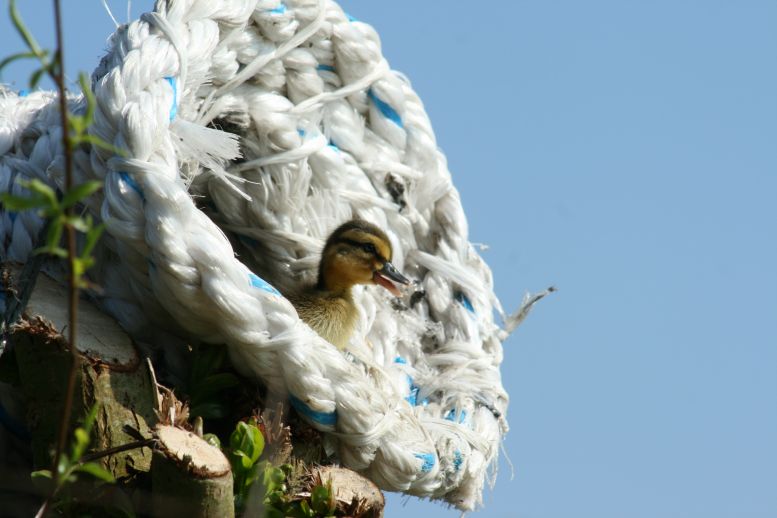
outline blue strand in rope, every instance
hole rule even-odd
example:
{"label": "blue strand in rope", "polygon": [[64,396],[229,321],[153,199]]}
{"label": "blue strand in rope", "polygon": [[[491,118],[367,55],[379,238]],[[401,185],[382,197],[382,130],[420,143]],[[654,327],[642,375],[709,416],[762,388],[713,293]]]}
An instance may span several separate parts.
{"label": "blue strand in rope", "polygon": [[177,88],[175,78],[170,76],[164,77],[170,85],[172,89],[173,93],[173,100],[169,115],[170,123],[174,120],[177,114],[177,106],[178,102],[177,95]]}
{"label": "blue strand in rope", "polygon": [[141,198],[145,201],[144,195],[140,187],[134,179],[127,172],[121,171],[119,173],[120,178],[135,191],[136,191]]}
{"label": "blue strand in rope", "polygon": [[401,128],[405,128],[399,114],[394,108],[387,103],[381,99],[370,89],[368,92],[368,96],[374,103],[383,116],[387,118],[396,124]]}
{"label": "blue strand in rope", "polygon": [[469,298],[462,292],[458,291],[455,295],[455,299],[466,309],[471,313],[475,314],[474,308]]}
{"label": "blue strand in rope", "polygon": [[315,411],[302,401],[293,395],[289,394],[289,399],[292,406],[297,412],[307,417],[311,420],[317,423],[328,426],[333,426],[336,424],[337,418],[336,412],[332,412],[328,413]]}
{"label": "blue strand in rope", "polygon": [[[429,402],[428,398],[424,398],[419,404],[418,397],[420,391],[420,387],[414,383],[412,376],[407,375],[407,381],[409,389],[409,394],[405,398],[410,404],[414,406],[421,405],[426,406]],[[408,364],[407,360],[400,356],[397,356],[393,363],[406,365]]]}
{"label": "blue strand in rope", "polygon": [[249,278],[251,286],[258,288],[272,294],[276,295],[281,296],[281,294],[277,289],[261,278],[253,273],[249,273]]}
{"label": "blue strand in rope", "polygon": [[432,470],[436,463],[436,458],[434,454],[430,453],[417,453],[413,455],[424,462],[421,467],[421,472],[427,473]]}
{"label": "blue strand in rope", "polygon": [[[456,409],[452,409],[445,415],[444,419],[452,422],[456,422]],[[463,409],[459,415],[458,424],[464,423],[467,417],[467,411]]]}
{"label": "blue strand in rope", "polygon": [[462,463],[463,465],[463,458],[462,454],[460,450],[455,450],[454,453],[454,458],[453,463],[454,469],[458,472],[461,468]]}
{"label": "blue strand in rope", "polygon": [[266,10],[268,11],[267,12],[275,14],[282,14],[286,13],[287,9],[287,6],[282,1],[279,6],[273,9]]}

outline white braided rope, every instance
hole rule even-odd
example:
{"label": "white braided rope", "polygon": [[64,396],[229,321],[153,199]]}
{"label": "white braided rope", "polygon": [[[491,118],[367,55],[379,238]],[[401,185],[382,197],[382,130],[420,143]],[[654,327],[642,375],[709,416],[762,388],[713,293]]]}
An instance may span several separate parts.
{"label": "white braided rope", "polygon": [[[214,343],[227,343],[234,366],[280,393],[288,393],[299,413],[334,440],[341,463],[365,474],[385,489],[446,500],[464,511],[479,505],[487,468],[496,466],[499,444],[508,427],[503,416],[509,399],[500,382],[503,331],[493,323],[493,308],[501,313],[489,270],[467,239],[467,221],[422,103],[404,77],[391,71],[381,55],[379,37],[369,25],[350,19],[332,0],[159,0],[154,10],[112,35],[112,47],[92,77],[98,107],[92,133],[128,152],[124,158],[98,147],[76,151],[77,180],[103,179],[105,190],[89,199],[87,208],[106,223],[108,234],[102,241],[97,281],[104,287],[104,304],[131,333],[152,327]],[[409,296],[398,306],[383,289],[359,288],[355,293],[362,315],[348,354],[344,355],[301,322],[291,304],[253,273],[261,272],[274,282],[312,280],[324,238],[334,227],[353,216],[369,220],[386,230],[394,245],[395,264],[422,287],[426,296]],[[0,189],[18,193],[20,178],[37,178],[62,188],[62,156],[58,118],[51,93],[34,93],[24,97],[0,90]],[[1,213],[5,258],[25,260],[41,224],[33,213]],[[212,128],[208,124],[235,129],[242,139]]]}

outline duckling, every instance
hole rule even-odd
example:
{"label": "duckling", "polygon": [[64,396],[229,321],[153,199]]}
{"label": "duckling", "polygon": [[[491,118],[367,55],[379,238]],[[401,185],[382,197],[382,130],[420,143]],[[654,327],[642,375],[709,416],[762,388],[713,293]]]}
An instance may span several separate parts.
{"label": "duckling", "polygon": [[347,345],[358,317],[358,310],[354,302],[351,291],[353,286],[359,284],[377,284],[388,290],[396,297],[401,295],[394,282],[406,285],[411,283],[390,261],[392,256],[391,244],[385,233],[374,225],[356,218],[341,225],[328,238],[323,250],[316,283],[286,295],[295,307],[301,319],[325,339],[343,350]]}

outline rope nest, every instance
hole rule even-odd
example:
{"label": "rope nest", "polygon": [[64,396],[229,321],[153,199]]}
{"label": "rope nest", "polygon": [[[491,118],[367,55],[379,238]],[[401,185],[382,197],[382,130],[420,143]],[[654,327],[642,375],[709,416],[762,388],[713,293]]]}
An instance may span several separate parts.
{"label": "rope nest", "polygon": [[[465,214],[422,104],[406,77],[391,70],[381,54],[379,38],[371,26],[349,17],[331,0],[180,0],[157,2],[156,10],[117,30],[91,80],[98,107],[90,133],[126,151],[125,157],[98,147],[81,147],[75,152],[76,183],[99,178],[105,189],[86,200],[85,209],[106,225],[93,278],[103,288],[99,301],[137,340],[162,341],[171,335],[227,345],[233,365],[285,397],[315,428],[322,430],[343,464],[366,475],[383,489],[444,500],[465,511],[478,506],[490,466],[495,471],[500,442],[508,427],[504,415],[509,399],[500,381],[501,342],[524,316],[528,306],[498,328],[492,313],[503,313],[494,293],[490,271],[468,240]],[[394,264],[419,283],[416,292],[394,301],[385,290],[360,287],[353,293],[362,314],[349,350],[343,354],[300,321],[292,305],[273,287],[313,280],[325,237],[339,224],[356,216],[384,228],[394,244]],[[0,190],[23,194],[18,180],[36,178],[62,189],[64,179],[59,120],[54,94],[41,91],[22,96],[4,89],[0,93]],[[4,259],[24,262],[43,223],[34,213],[2,212]],[[71,110],[84,110],[83,98],[71,97]]]}

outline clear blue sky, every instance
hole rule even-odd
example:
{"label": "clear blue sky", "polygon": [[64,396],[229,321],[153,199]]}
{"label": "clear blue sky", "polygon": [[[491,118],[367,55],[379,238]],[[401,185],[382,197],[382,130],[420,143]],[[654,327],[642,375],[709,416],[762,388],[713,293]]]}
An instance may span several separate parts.
{"label": "clear blue sky", "polygon": [[[472,241],[490,244],[485,256],[494,271],[498,294],[507,308],[517,308],[523,292],[557,284],[559,292],[541,303],[523,326],[505,343],[504,382],[512,398],[508,415],[512,428],[504,445],[515,467],[515,479],[504,461],[495,490],[486,494],[486,509],[471,516],[537,518],[775,518],[777,510],[777,202],[777,2],[752,0],[546,1],[451,2],[442,0],[373,2],[343,0],[345,10],[378,28],[389,63],[409,76],[426,105],[468,214]],[[69,9],[68,71],[93,69],[112,25],[96,0],[64,0]],[[387,516],[437,518],[459,515],[438,505],[391,496]],[[37,35],[49,30],[47,0],[20,0]],[[0,50],[4,55],[20,48],[4,17],[0,21]],[[23,82],[23,69],[17,66],[5,78]],[[114,1],[119,19],[124,20],[124,1]],[[151,3],[134,1],[134,15]]]}

